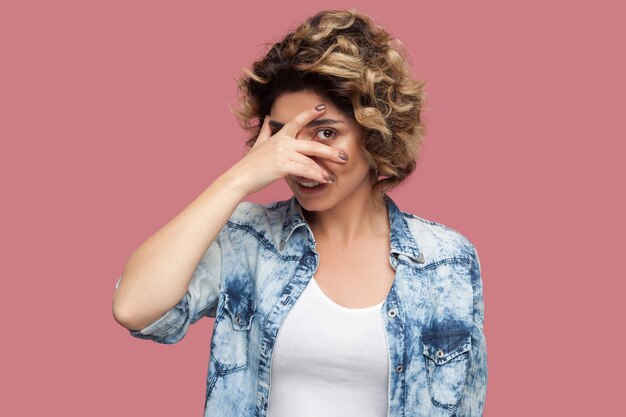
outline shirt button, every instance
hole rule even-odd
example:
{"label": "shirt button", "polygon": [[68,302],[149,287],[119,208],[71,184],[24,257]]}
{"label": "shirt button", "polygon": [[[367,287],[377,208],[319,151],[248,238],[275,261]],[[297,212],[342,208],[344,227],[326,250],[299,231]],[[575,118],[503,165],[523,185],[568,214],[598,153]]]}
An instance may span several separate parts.
{"label": "shirt button", "polygon": [[392,318],[395,317],[396,317],[397,313],[397,309],[394,308],[388,311],[388,316]]}
{"label": "shirt button", "polygon": [[236,316],[235,318],[235,322],[236,324],[240,324],[241,320],[241,317],[240,316]]}
{"label": "shirt button", "polygon": [[399,373],[403,372],[403,368],[404,369],[402,365],[398,365],[396,368],[396,372]]}
{"label": "shirt button", "polygon": [[445,355],[444,351],[440,349],[436,352],[437,357],[439,358],[443,358]]}

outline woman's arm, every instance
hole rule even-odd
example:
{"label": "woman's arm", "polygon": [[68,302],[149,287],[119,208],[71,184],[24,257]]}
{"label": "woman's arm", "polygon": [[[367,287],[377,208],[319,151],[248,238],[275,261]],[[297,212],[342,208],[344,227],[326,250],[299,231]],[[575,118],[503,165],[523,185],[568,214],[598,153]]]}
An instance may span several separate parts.
{"label": "woman's arm", "polygon": [[155,321],[180,301],[187,290],[194,270],[202,257],[239,204],[248,194],[243,186],[242,178],[237,176],[235,172],[229,170],[216,179],[211,185],[180,213],[148,239],[133,253],[126,263],[119,286],[113,297],[113,314],[116,321],[129,330],[140,329]]}
{"label": "woman's arm", "polygon": [[[171,310],[180,302],[182,313],[164,317],[166,323],[160,323],[170,331],[176,331],[171,327],[184,326],[199,318],[201,310],[210,309],[209,300],[199,300],[200,294],[190,294],[194,309],[190,312],[184,298],[199,262],[206,252],[211,272],[206,278],[214,284],[219,281],[217,264],[219,244],[212,245],[239,204],[247,195],[261,190],[275,181],[288,175],[295,175],[324,183],[329,174],[308,156],[322,157],[341,163],[345,163],[338,150],[322,143],[294,139],[299,131],[312,120],[323,114],[325,109],[319,107],[303,111],[290,120],[276,133],[272,136],[267,117],[256,142],[244,158],[215,180],[207,189],[179,214],[147,240],[131,255],[124,268],[121,281],[113,297],[113,314],[116,321],[129,330],[143,329]],[[157,326],[156,332],[162,332],[161,326]],[[216,291],[212,291],[213,298],[216,298]],[[185,322],[180,321],[186,316]]]}

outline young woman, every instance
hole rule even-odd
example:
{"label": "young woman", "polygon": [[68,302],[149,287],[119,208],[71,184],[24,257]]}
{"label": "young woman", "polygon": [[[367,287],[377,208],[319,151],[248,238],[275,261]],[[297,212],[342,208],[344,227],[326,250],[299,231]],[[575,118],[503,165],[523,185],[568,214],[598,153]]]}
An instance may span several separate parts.
{"label": "young woman", "polygon": [[[250,148],[245,157],[217,178],[199,197],[137,249],[128,260],[113,299],[113,317],[135,337],[173,344],[184,338],[189,326],[204,316],[215,317],[207,379],[205,416],[368,416],[482,416],[487,382],[486,344],[483,329],[484,312],[479,260],[472,242],[453,229],[400,210],[386,192],[401,183],[414,169],[424,130],[420,115],[423,105],[423,84],[412,80],[405,58],[385,30],[357,11],[320,11],[275,45],[240,79],[241,109],[236,115],[251,133]],[[290,199],[263,205],[242,200],[279,179],[284,179],[294,194]]]}

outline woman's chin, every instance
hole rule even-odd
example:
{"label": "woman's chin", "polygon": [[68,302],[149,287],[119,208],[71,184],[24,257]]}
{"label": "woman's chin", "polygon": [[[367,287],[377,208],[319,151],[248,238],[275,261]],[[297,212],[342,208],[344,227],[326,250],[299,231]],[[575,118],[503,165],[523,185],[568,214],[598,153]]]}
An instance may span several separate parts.
{"label": "woman's chin", "polygon": [[304,196],[296,192],[293,192],[298,202],[303,209],[310,212],[327,210],[329,208],[329,204],[328,199],[324,198],[314,198],[310,196],[304,195]]}

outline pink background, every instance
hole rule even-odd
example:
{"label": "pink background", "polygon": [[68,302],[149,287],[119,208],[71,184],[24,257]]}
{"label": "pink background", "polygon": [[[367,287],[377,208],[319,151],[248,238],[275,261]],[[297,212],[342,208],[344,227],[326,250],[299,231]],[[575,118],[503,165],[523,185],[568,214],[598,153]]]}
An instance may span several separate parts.
{"label": "pink background", "polygon": [[[0,164],[2,187],[2,296],[1,415],[130,416],[202,416],[212,319],[201,319],[178,345],[162,345],[133,338],[111,318],[111,297],[126,260],[138,245],[183,209],[222,172],[242,157],[245,137],[227,107],[237,105],[235,78],[264,51],[263,43],[276,41],[302,20],[320,9],[356,6],[404,42],[410,51],[415,76],[427,82],[429,130],[418,169],[406,185],[390,194],[403,210],[449,225],[466,235],[477,246],[483,269],[489,377],[485,416],[607,415],[621,405],[623,381],[623,270],[616,265],[624,255],[624,109],[624,11],[608,2],[554,1],[392,2],[388,1],[224,2],[214,7],[207,1],[4,1],[0,7]],[[282,181],[247,199],[261,203],[290,197],[289,190]]]}

